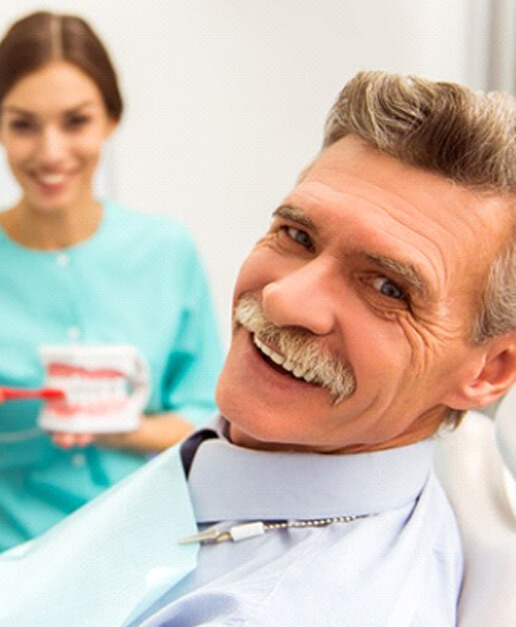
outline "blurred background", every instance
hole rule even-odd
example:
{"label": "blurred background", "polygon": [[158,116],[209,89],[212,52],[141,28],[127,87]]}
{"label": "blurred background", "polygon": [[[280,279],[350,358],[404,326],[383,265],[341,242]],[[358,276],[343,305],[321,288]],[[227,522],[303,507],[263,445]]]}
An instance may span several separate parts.
{"label": "blurred background", "polygon": [[[418,74],[432,79],[459,81],[477,89],[515,90],[516,12],[513,0],[55,0],[41,3],[27,0],[0,0],[0,31],[24,14],[41,9],[76,13],[88,19],[108,46],[120,76],[127,109],[121,125],[106,151],[97,184],[99,195],[113,198],[141,211],[174,215],[186,223],[196,239],[211,281],[224,340],[228,342],[231,292],[238,267],[255,240],[264,232],[272,211],[293,185],[298,172],[314,157],[320,146],[325,117],[343,83],[363,68]],[[16,189],[0,153],[0,208],[5,208],[16,199]]]}

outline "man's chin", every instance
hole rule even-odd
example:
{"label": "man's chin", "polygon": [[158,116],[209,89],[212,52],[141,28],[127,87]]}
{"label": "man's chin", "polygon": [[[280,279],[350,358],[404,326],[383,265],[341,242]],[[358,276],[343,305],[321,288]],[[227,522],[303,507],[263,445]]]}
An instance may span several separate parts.
{"label": "man's chin", "polygon": [[235,445],[247,448],[258,449],[267,448],[268,442],[256,439],[238,427],[237,425],[226,418],[228,421],[228,426],[227,435],[230,441]]}
{"label": "man's chin", "polygon": [[248,448],[255,450],[280,451],[296,451],[311,450],[311,447],[304,446],[299,444],[295,444],[287,442],[279,442],[273,437],[270,439],[262,439],[243,431],[240,427],[233,423],[229,422],[227,435],[230,441],[237,446]]}

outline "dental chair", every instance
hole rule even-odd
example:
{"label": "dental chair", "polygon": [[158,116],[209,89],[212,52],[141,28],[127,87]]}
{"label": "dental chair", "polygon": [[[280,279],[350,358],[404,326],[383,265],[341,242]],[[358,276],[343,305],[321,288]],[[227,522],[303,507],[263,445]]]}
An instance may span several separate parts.
{"label": "dental chair", "polygon": [[469,412],[455,431],[442,435],[436,448],[436,470],[456,514],[463,544],[465,560],[464,580],[458,610],[458,627],[516,627],[516,385],[498,406],[494,420],[486,415],[476,412]]}

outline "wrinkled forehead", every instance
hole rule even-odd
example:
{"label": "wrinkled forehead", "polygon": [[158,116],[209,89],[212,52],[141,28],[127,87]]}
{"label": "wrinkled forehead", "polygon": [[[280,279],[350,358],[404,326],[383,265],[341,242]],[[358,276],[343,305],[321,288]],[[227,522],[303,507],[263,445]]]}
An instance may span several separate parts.
{"label": "wrinkled forehead", "polygon": [[369,201],[399,215],[405,212],[408,218],[435,221],[464,232],[465,238],[478,228],[478,236],[484,239],[489,232],[500,245],[508,244],[515,231],[516,219],[516,195],[475,189],[458,183],[443,175],[418,168],[381,152],[353,135],[348,135],[322,151],[314,161],[301,172],[293,196],[317,185],[325,186],[335,201],[341,193],[342,209],[346,207],[348,196]]}

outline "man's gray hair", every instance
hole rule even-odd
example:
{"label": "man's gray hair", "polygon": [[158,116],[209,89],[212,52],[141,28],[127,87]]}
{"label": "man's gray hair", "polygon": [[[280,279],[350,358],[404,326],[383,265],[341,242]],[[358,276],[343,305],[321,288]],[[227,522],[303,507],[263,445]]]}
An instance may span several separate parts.
{"label": "man's gray hair", "polygon": [[[475,92],[461,85],[445,82],[434,82],[414,76],[404,76],[376,71],[358,73],[342,90],[328,117],[323,146],[327,147],[350,133],[358,136],[381,151],[414,166],[440,174],[462,185],[490,193],[506,195],[516,203],[516,100],[507,94]],[[472,340],[478,344],[516,329],[516,218],[512,216],[512,231],[507,244],[493,263],[485,284],[477,316],[472,326]]]}

